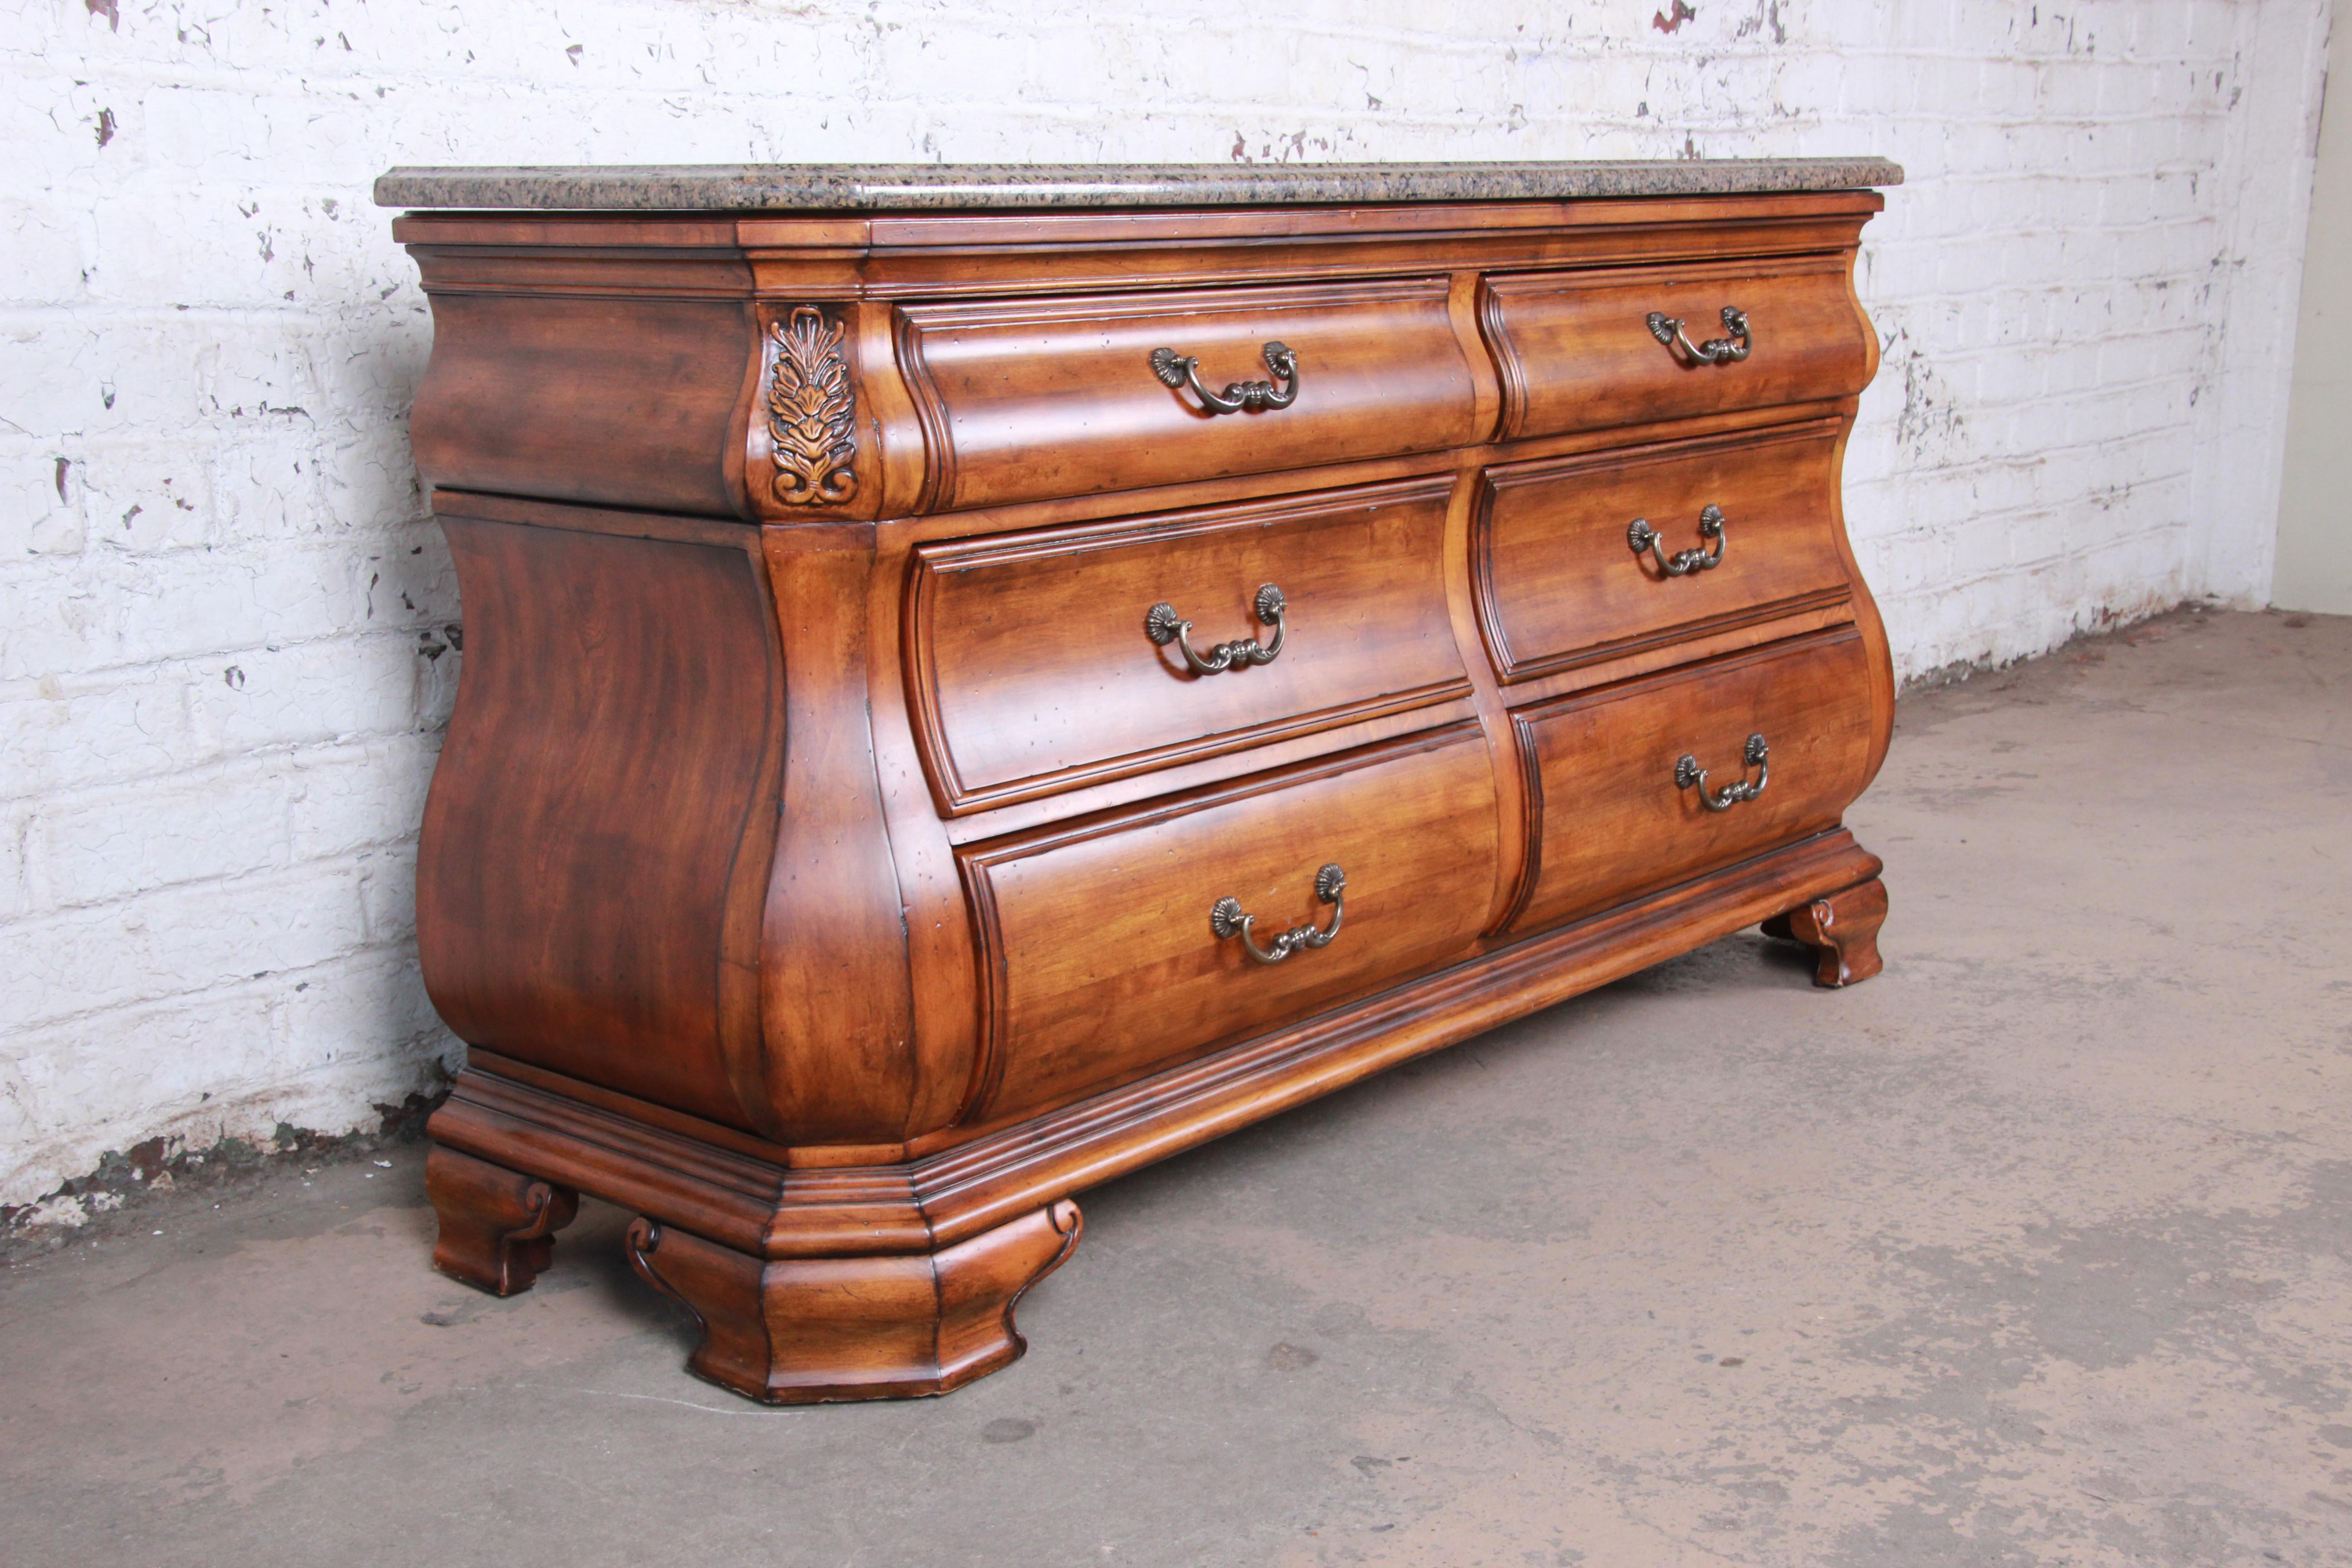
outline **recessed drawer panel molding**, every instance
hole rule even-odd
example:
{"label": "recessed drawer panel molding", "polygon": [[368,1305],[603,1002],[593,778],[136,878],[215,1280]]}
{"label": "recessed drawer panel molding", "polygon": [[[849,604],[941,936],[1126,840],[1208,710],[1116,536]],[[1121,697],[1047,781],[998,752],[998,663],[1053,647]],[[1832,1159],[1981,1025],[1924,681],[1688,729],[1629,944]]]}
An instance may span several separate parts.
{"label": "recessed drawer panel molding", "polygon": [[[1346,758],[1241,782],[1112,818],[977,847],[961,856],[980,938],[985,1061],[975,1119],[1036,1110],[1275,1026],[1368,987],[1389,985],[1469,952],[1496,890],[1497,827],[1492,768],[1479,727],[1467,723]],[[1261,956],[1287,942],[1277,963]]]}
{"label": "recessed drawer panel molding", "polygon": [[1481,628],[1496,671],[1505,683],[1523,681],[1642,648],[1847,602],[1852,593],[1837,534],[1837,459],[1842,421],[1822,420],[1772,431],[1491,468],[1486,473],[1474,523],[1472,552]]}
{"label": "recessed drawer panel molding", "polygon": [[1449,279],[1443,277],[1335,284],[904,306],[899,313],[900,354],[913,384],[931,456],[922,510],[958,509],[1152,486],[1443,448],[1476,440],[1474,377],[1449,316]]}
{"label": "recessed drawer panel molding", "polygon": [[960,814],[1463,696],[1471,690],[1447,612],[1443,546],[1451,476],[1107,524],[919,546],[908,594],[908,677],[925,761],[944,811]]}
{"label": "recessed drawer panel molding", "polygon": [[1874,345],[1850,289],[1847,258],[1832,257],[1782,262],[1498,275],[1486,279],[1481,318],[1501,371],[1506,438],[1538,436],[1853,395],[1863,390],[1874,366]]}
{"label": "recessed drawer panel molding", "polygon": [[1848,628],[1743,654],[1677,673],[1539,705],[1513,713],[1527,794],[1528,860],[1509,930],[1521,933],[1560,923],[1831,827],[1867,779],[1872,717],[1851,695],[1867,681],[1869,654],[1860,635]]}

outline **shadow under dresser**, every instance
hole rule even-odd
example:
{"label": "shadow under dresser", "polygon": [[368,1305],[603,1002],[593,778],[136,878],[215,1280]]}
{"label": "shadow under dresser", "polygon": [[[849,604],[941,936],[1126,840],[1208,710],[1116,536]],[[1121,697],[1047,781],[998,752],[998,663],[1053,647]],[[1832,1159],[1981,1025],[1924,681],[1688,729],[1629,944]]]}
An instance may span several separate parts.
{"label": "shadow under dresser", "polygon": [[1840,825],[1885,754],[1895,692],[1885,638],[1842,524],[1839,466],[1878,347],[1851,284],[1860,232],[1900,170],[1855,161],[1121,169],[995,166],[394,170],[377,185],[431,297],[436,337],[411,430],[463,591],[465,669],[425,813],[416,897],[425,980],[470,1060],[429,1128],[440,1268],[501,1295],[529,1288],[583,1191],[629,1209],[633,1265],[702,1324],[693,1371],[756,1399],[787,1402],[943,1393],[1018,1356],[1013,1305],[1079,1238],[1076,1192],[1751,924],[1812,948],[1825,986],[1876,973],[1882,868]]}

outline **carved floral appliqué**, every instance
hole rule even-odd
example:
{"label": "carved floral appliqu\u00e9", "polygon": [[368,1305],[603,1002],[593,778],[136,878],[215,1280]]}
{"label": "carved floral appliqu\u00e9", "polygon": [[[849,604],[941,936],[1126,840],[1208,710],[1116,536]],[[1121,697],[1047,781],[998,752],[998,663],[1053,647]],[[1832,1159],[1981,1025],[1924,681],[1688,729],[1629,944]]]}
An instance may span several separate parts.
{"label": "carved floral appliqu\u00e9", "polygon": [[775,498],[788,506],[835,505],[855,494],[855,397],[843,349],[844,326],[828,322],[816,307],[798,306],[770,330],[777,350],[770,384],[768,420],[776,472],[772,485]]}

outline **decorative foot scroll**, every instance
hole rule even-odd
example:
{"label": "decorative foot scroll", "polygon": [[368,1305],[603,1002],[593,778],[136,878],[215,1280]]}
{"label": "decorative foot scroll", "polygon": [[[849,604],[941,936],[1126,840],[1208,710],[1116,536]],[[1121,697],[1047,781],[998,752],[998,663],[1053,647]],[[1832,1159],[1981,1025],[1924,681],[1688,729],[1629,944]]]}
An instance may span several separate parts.
{"label": "decorative foot scroll", "polygon": [[578,1194],[436,1143],[427,1153],[426,1191],[439,1220],[439,1236],[432,1261],[441,1272],[503,1298],[528,1289],[551,1260],[554,1232],[572,1222],[577,1212]]}
{"label": "decorative foot scroll", "polygon": [[762,1260],[642,1216],[628,1228],[626,1247],[637,1273],[695,1314],[703,1337],[688,1361],[689,1371],[738,1393],[773,1405],[941,1394],[1012,1363],[1026,1349],[1013,1322],[1022,1294],[1064,1261],[1077,1242],[1082,1222],[1076,1205],[1066,1198],[938,1253]]}
{"label": "decorative foot scroll", "polygon": [[1888,897],[1881,880],[1874,879],[1811,901],[1762,922],[1766,936],[1796,942],[1814,949],[1817,960],[1815,984],[1828,988],[1851,984],[1880,973],[1883,964],[1875,939],[1888,910]]}

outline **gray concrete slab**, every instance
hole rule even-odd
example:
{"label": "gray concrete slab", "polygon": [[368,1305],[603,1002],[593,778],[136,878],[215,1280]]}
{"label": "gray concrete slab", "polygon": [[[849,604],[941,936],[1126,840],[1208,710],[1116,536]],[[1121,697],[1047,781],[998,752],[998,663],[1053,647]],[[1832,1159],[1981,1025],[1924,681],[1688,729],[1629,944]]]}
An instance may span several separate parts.
{"label": "gray concrete slab", "polygon": [[2352,1561],[2352,618],[2181,614],[1904,703],[1893,759],[1852,825],[1889,863],[1885,974],[1842,994],[1813,991],[1801,960],[1748,932],[1090,1195],[1086,1244],[1024,1307],[1027,1359],[947,1400],[765,1412],[687,1377],[683,1326],[622,1267],[615,1212],[587,1211],[534,1293],[497,1302],[434,1275],[415,1151],[137,1210],[142,1226],[17,1265],[0,1287],[0,1555],[11,1563],[1551,1564],[1632,1565],[2321,1564]]}

